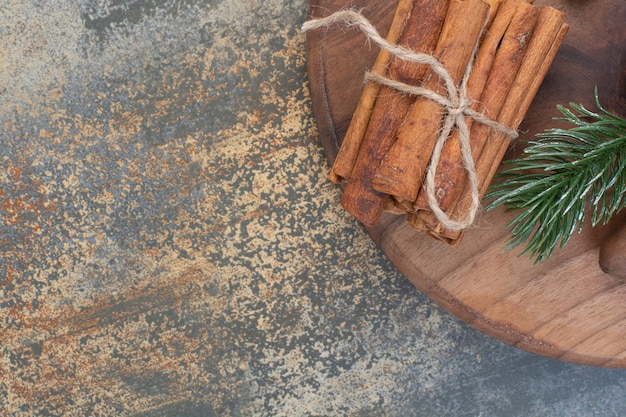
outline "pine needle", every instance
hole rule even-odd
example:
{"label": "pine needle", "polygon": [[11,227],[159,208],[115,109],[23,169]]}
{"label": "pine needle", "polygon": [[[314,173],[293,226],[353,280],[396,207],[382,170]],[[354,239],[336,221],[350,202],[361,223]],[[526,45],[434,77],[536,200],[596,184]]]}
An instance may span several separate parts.
{"label": "pine needle", "polygon": [[507,168],[496,177],[501,180],[491,186],[485,198],[491,200],[485,209],[489,211],[501,205],[522,212],[506,226],[512,234],[506,249],[526,244],[522,254],[528,254],[538,263],[550,257],[557,247],[562,249],[574,233],[582,231],[586,210],[591,205],[591,225],[605,224],[626,205],[626,119],[607,111],[600,105],[596,88],[595,101],[599,111],[593,112],[578,104],[570,103],[569,107],[557,106],[563,117],[558,118],[574,125],[569,129],[550,129],[537,136],[538,140],[530,142],[523,158],[505,161]]}

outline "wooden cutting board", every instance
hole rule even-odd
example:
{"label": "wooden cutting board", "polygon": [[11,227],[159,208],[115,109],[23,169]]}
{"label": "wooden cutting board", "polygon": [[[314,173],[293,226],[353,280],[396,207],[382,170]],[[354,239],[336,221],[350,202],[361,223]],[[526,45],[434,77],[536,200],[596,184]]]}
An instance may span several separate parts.
{"label": "wooden cutting board", "polygon": [[[505,342],[530,352],[577,363],[610,367],[626,367],[626,283],[604,273],[598,266],[599,245],[612,229],[626,222],[626,213],[620,213],[608,226],[592,228],[587,224],[581,234],[575,236],[563,251],[537,266],[527,257],[502,250],[509,236],[505,227],[515,214],[499,210],[482,214],[475,228],[467,232],[460,247],[454,248],[414,231],[403,218],[385,215],[378,226],[367,230],[386,255],[411,282],[436,302],[464,321]],[[622,0],[536,0],[537,6],[550,5],[567,13],[570,31],[521,128],[522,138],[509,157],[518,153],[524,140],[532,139],[535,133],[558,125],[552,118],[558,116],[556,105],[577,102],[593,108],[593,90],[597,84],[602,104],[608,109],[626,116],[626,2]],[[334,27],[309,33],[307,42],[308,66],[312,98],[321,138],[330,162],[334,159],[360,95],[364,73],[372,64],[378,52],[377,48],[368,44],[361,32]],[[310,18],[321,17],[346,7],[358,8],[384,35],[388,30],[397,1],[367,0],[310,0]]]}

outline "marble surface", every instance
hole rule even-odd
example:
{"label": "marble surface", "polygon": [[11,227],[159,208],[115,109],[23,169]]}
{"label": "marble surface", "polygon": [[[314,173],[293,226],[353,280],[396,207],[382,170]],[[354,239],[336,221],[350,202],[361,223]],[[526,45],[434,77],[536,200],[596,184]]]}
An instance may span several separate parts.
{"label": "marble surface", "polygon": [[620,416],[626,414],[626,371],[585,367],[534,356],[500,343],[459,322],[412,287],[383,256],[362,229],[339,205],[339,190],[327,180],[328,168],[312,117],[306,73],[305,37],[298,29],[307,16],[306,0],[1,0],[0,9],[0,415],[9,416]]}

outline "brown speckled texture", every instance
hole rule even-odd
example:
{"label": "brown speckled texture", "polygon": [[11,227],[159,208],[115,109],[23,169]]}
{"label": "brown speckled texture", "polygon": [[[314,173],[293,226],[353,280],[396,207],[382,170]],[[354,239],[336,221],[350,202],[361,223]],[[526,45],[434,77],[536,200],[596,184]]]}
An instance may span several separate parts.
{"label": "brown speckled texture", "polygon": [[520,416],[625,415],[626,374],[622,371],[587,368],[539,358],[501,344],[458,322],[415,290],[381,254],[360,226],[340,209],[338,189],[326,179],[328,170],[311,112],[305,69],[304,37],[298,28],[307,16],[304,0],[3,0],[0,9],[0,416]]}

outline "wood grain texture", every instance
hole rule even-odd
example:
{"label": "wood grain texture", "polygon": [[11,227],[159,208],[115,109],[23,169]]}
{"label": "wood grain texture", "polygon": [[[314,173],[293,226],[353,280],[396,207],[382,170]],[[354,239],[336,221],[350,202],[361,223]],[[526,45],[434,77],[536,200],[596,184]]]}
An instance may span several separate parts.
{"label": "wood grain texture", "polygon": [[[604,272],[598,262],[600,244],[614,228],[626,222],[626,213],[619,214],[605,227],[592,228],[586,223],[582,233],[575,235],[565,249],[546,261],[536,266],[518,251],[504,252],[503,247],[509,237],[505,227],[515,214],[500,209],[480,216],[476,226],[467,232],[461,246],[453,248],[414,231],[403,219],[385,215],[377,227],[367,228],[370,235],[402,273],[423,292],[456,316],[496,338],[530,352],[575,363],[611,367],[626,367],[626,284]],[[507,157],[518,156],[525,141],[547,128],[558,126],[556,105],[577,102],[593,107],[593,90],[596,85],[605,108],[626,116],[626,33],[622,24],[626,19],[626,3],[621,0],[605,0],[594,2],[574,0],[536,0],[538,6],[550,5],[566,13],[570,31],[521,126],[522,137]],[[333,160],[359,98],[364,73],[374,62],[378,49],[368,47],[363,35],[355,31],[333,28],[308,34],[308,67],[315,113],[323,143],[329,159]],[[379,2],[364,0],[310,0],[310,17],[323,16],[348,6],[361,9],[383,34],[387,32],[396,2]]]}

